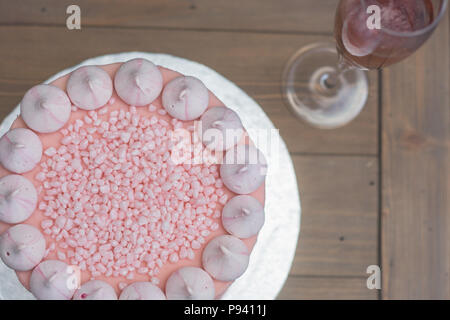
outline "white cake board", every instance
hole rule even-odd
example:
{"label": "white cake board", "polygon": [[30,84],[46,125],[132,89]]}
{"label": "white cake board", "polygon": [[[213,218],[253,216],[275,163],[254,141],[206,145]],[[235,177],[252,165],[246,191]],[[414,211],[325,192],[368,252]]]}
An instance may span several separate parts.
{"label": "white cake board", "polygon": [[[234,282],[221,298],[225,300],[234,299],[268,300],[275,299],[282,288],[290,270],[295,254],[300,227],[300,220],[301,212],[299,195],[294,168],[286,146],[277,132],[275,137],[279,139],[279,147],[277,152],[268,152],[263,145],[256,144],[266,155],[269,167],[266,183],[266,202],[265,206],[266,222],[259,235],[258,240],[251,255],[249,266],[245,274]],[[246,129],[276,129],[259,105],[236,85],[213,70],[201,64],[171,55],[140,52],[130,52],[101,56],[87,60],[73,67],[62,71],[44,82],[48,83],[84,65],[101,65],[122,62],[135,58],[145,58],[157,64],[184,74],[194,76],[202,80],[205,84],[224,104],[237,112],[241,118]],[[35,299],[32,295],[20,284],[13,270],[9,269],[0,259],[0,299]],[[18,105],[3,121],[0,125],[0,136],[7,132],[20,112]]]}

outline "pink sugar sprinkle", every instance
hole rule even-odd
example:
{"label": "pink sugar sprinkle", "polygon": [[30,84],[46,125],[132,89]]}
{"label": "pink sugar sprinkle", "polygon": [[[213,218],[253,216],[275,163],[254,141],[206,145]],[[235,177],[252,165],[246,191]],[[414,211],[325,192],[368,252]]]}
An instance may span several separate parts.
{"label": "pink sugar sprinkle", "polygon": [[200,249],[201,246],[199,242],[195,240],[193,240],[191,244],[191,247],[194,249]]}
{"label": "pink sugar sprinkle", "polygon": [[[109,111],[105,106],[97,112],[91,110],[88,115],[69,124],[60,141],[63,145],[58,148],[48,148],[44,154],[49,157],[41,166],[42,170],[36,175],[36,179],[42,181],[42,197],[39,207],[47,218],[41,221],[41,227],[66,253],[57,252],[58,258],[77,265],[83,270],[89,271],[92,277],[101,276],[122,276],[131,281],[137,274],[147,275],[154,284],[159,284],[158,274],[166,264],[175,263],[182,259],[193,259],[205,242],[206,237],[219,228],[220,211],[215,209],[220,204],[226,203],[228,197],[223,191],[217,165],[191,164],[174,164],[171,159],[173,129],[182,124],[174,119],[169,122],[160,118],[167,112],[150,104],[149,111],[158,113],[148,117],[141,116],[135,107],[131,106],[128,111]],[[199,155],[204,147],[199,141],[191,151],[191,157]],[[120,283],[121,290],[126,284]]]}
{"label": "pink sugar sprinkle", "polygon": [[58,251],[57,254],[58,259],[60,260],[64,260],[66,259],[66,255],[62,252]]}
{"label": "pink sugar sprinkle", "polygon": [[98,111],[99,116],[100,115],[103,115],[107,113],[108,111],[108,107],[106,106],[102,108]]}
{"label": "pink sugar sprinkle", "polygon": [[118,285],[120,290],[123,290],[127,285],[127,283],[121,282],[120,281],[119,285]]}
{"label": "pink sugar sprinkle", "polygon": [[49,219],[45,220],[44,219],[41,223],[41,227],[44,229],[48,228],[53,225],[53,221]]}
{"label": "pink sugar sprinkle", "polygon": [[48,156],[51,157],[56,154],[56,149],[53,147],[49,147],[51,148],[46,149],[44,153]]}
{"label": "pink sugar sprinkle", "polygon": [[223,195],[219,200],[219,204],[220,202],[222,205],[226,205],[225,204],[227,201],[228,197],[227,195]]}

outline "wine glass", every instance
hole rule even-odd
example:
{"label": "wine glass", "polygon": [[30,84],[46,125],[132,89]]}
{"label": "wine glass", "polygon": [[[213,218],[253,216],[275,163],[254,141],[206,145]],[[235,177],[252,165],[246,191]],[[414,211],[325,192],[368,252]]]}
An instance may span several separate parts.
{"label": "wine glass", "polygon": [[368,95],[368,81],[364,70],[379,69],[405,59],[421,46],[430,36],[444,15],[449,0],[339,0],[335,21],[335,34],[336,44],[328,43],[316,43],[302,48],[291,57],[284,70],[282,82],[283,93],[293,113],[315,127],[326,129],[331,129],[343,126],[352,120],[359,114],[366,102]]}

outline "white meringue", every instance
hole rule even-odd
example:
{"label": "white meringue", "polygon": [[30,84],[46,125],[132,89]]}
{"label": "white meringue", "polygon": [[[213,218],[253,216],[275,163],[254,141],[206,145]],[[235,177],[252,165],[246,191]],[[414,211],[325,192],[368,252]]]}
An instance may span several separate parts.
{"label": "white meringue", "polygon": [[261,203],[254,197],[247,195],[240,195],[232,198],[226,203],[222,211],[222,223],[226,231],[239,238],[248,238],[257,234],[263,226],[265,218],[264,215],[264,209]]}
{"label": "white meringue", "polygon": [[64,91],[57,87],[52,85],[41,84],[31,88],[24,96],[20,105],[20,113],[25,123],[33,130],[42,133],[48,133],[57,131],[63,127],[70,118],[71,108],[70,100]]}
{"label": "white meringue", "polygon": [[120,295],[119,300],[167,300],[162,290],[158,287],[154,285],[150,282],[134,282],[123,289]]}
{"label": "white meringue", "polygon": [[33,184],[27,179],[20,175],[8,175],[0,178],[0,221],[11,224],[21,223],[30,217],[36,208],[38,200],[37,192]]}
{"label": "white meringue", "polygon": [[70,271],[69,265],[61,261],[55,260],[47,260],[42,262],[34,268],[31,275],[29,284],[30,290],[35,297],[40,300],[71,300],[76,288],[71,287],[70,278],[73,275]]}
{"label": "white meringue", "polygon": [[72,300],[117,300],[117,295],[114,289],[111,285],[104,281],[98,280],[92,280],[83,284],[75,293]]}
{"label": "white meringue", "polygon": [[203,269],[195,267],[182,267],[171,274],[166,283],[166,295],[168,300],[207,300],[214,299],[215,295],[215,289],[213,281],[211,278]]}
{"label": "white meringue", "polygon": [[17,271],[27,271],[32,269],[41,262],[45,254],[45,239],[41,232],[36,228],[30,225],[24,224],[19,224],[8,228],[0,237],[0,257],[7,266]]}
{"label": "white meringue", "polygon": [[222,235],[211,240],[206,246],[202,254],[202,261],[204,269],[215,279],[221,281],[233,281],[242,275],[248,267],[249,259],[249,251],[246,245],[239,239],[233,236],[227,235]]}
{"label": "white meringue", "polygon": [[42,157],[42,144],[38,136],[31,130],[23,128],[18,128],[8,131],[0,140],[0,162],[3,167],[8,170],[15,173],[24,173],[32,170],[40,161]]}
{"label": "white meringue", "polygon": [[78,107],[85,110],[95,110],[105,105],[111,98],[113,91],[113,83],[108,73],[101,68],[96,66],[83,66],[72,72],[67,82],[67,93],[72,102]]}
{"label": "white meringue", "polygon": [[201,117],[201,130],[202,128],[201,136],[203,144],[209,149],[220,151],[226,150],[234,146],[241,140],[244,130],[242,123],[238,115],[232,110],[226,107],[214,107],[207,110]]}
{"label": "white meringue", "polygon": [[220,168],[220,175],[225,186],[232,191],[239,194],[248,194],[254,192],[261,186],[265,179],[267,172],[267,162],[262,152],[252,145],[239,145],[234,148],[228,150],[225,156],[224,161]]}
{"label": "white meringue", "polygon": [[209,95],[208,90],[204,84],[199,79],[189,76],[180,76],[169,82],[165,87],[162,94],[162,103],[165,110],[173,117],[180,120],[193,120],[201,116],[205,111],[209,103]]}
{"label": "white meringue", "polygon": [[157,98],[161,92],[163,85],[163,80],[162,75],[158,67],[151,62],[145,59],[137,58],[124,63],[115,74],[114,85],[117,93],[122,100],[128,104],[134,106],[143,106],[149,104]]}

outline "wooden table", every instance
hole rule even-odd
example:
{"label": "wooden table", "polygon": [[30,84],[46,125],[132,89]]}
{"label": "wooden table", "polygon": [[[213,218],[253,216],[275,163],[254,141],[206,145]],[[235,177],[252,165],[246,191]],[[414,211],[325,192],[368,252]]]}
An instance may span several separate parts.
{"label": "wooden table", "polygon": [[[62,0],[7,1],[0,0],[0,118],[4,117],[21,99],[26,90],[57,72],[88,58],[104,54],[135,50],[168,53],[197,61],[213,68],[241,87],[259,103],[280,131],[288,146],[295,164],[303,208],[301,233],[294,264],[279,299],[347,299],[450,298],[450,93],[450,42],[448,13],[433,36],[422,49],[404,62],[380,72],[370,72],[370,97],[366,107],[357,119],[342,129],[326,131],[311,128],[294,118],[284,104],[280,91],[281,72],[289,57],[300,47],[318,41],[331,41],[336,0],[250,0],[242,1],[180,0],[76,1],[80,5],[82,29],[69,31],[66,27],[66,8],[75,1]],[[366,268],[370,265],[380,265],[382,269],[382,290],[369,290],[366,286]]]}

